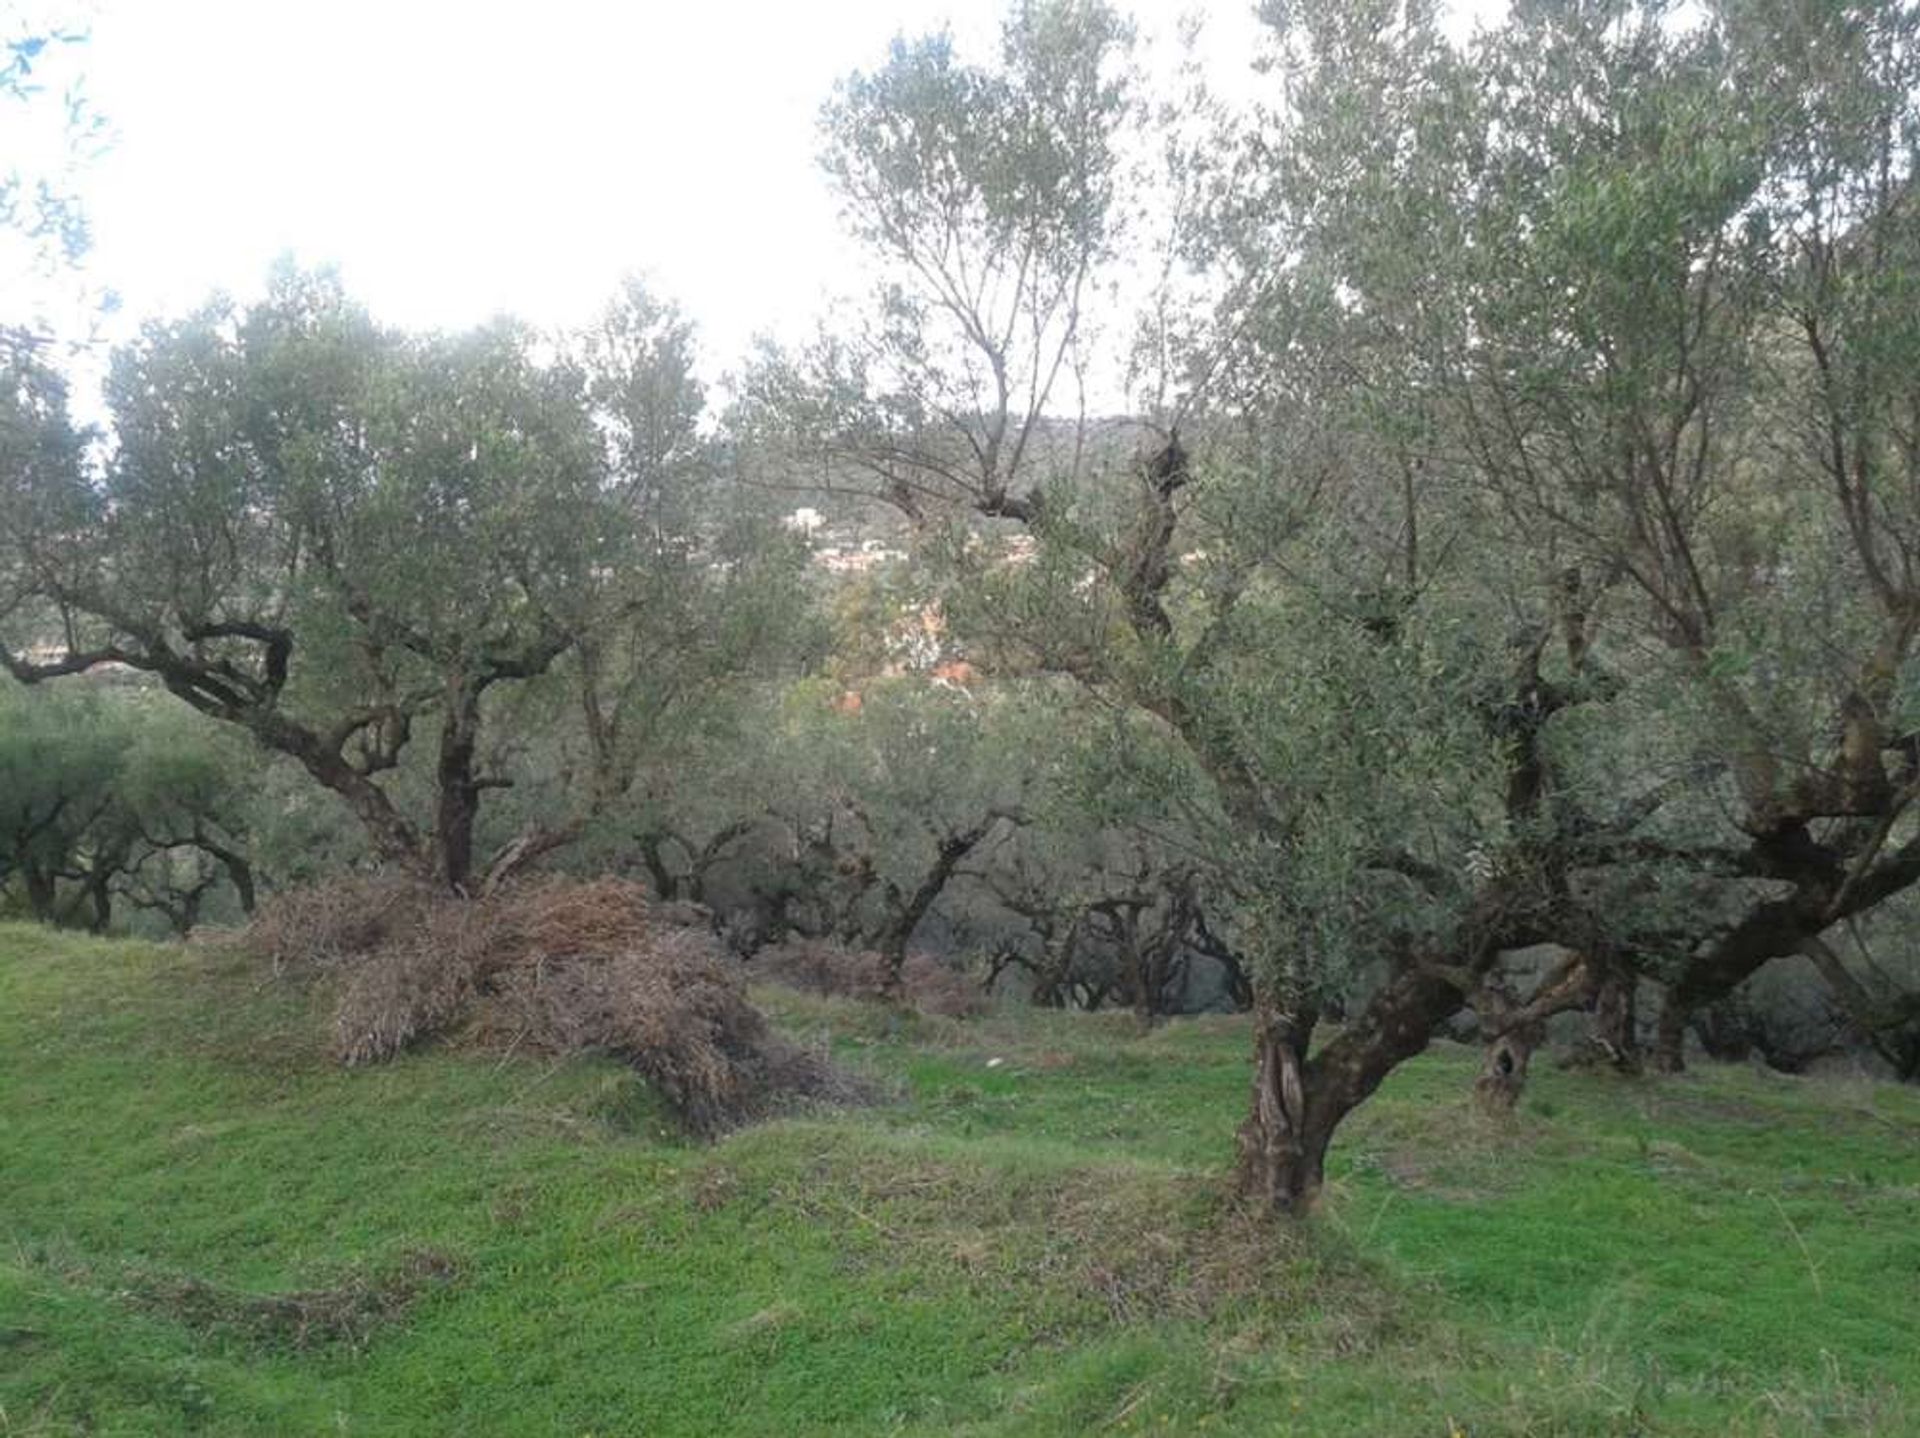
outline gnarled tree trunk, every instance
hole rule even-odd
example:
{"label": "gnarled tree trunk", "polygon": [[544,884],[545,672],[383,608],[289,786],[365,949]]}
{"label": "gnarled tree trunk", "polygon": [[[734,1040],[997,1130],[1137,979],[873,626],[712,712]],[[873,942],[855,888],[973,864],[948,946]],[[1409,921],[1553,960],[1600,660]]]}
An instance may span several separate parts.
{"label": "gnarled tree trunk", "polygon": [[55,875],[35,864],[29,863],[23,867],[23,885],[30,911],[37,921],[52,924],[57,918],[57,889]]}
{"label": "gnarled tree trunk", "polygon": [[1524,1089],[1531,1058],[1541,1036],[1537,1025],[1521,1024],[1496,1038],[1490,1045],[1473,1089],[1476,1106],[1488,1116],[1503,1117],[1513,1112]]}
{"label": "gnarled tree trunk", "polygon": [[1587,1042],[1588,1049],[1620,1073],[1638,1073],[1640,1066],[1637,1006],[1638,975],[1628,966],[1617,961],[1606,963],[1598,984]]}
{"label": "gnarled tree trunk", "polygon": [[457,680],[448,686],[446,712],[443,718],[436,769],[437,789],[437,821],[433,838],[440,880],[448,889],[464,893],[473,875],[474,835],[482,787],[476,779],[475,766],[480,724],[480,692],[476,687]]}
{"label": "gnarled tree trunk", "polygon": [[1255,1008],[1255,1067],[1250,1114],[1238,1131],[1237,1188],[1242,1195],[1291,1216],[1309,1212],[1324,1182],[1325,1160],[1332,1137],[1347,1114],[1372,1095],[1389,1072],[1426,1048],[1437,1026],[1465,1005],[1461,988],[1424,968],[1410,966],[1381,986],[1342,1031],[1316,1054],[1308,1054],[1317,1014],[1303,1006],[1292,1013],[1264,999]]}
{"label": "gnarled tree trunk", "polygon": [[951,881],[958,868],[990,834],[1003,816],[995,811],[965,828],[944,834],[937,842],[934,861],[911,894],[897,899],[893,910],[876,939],[876,947],[884,962],[888,992],[898,995],[901,987],[902,973],[911,940],[930,910]]}
{"label": "gnarled tree trunk", "polygon": [[1251,1108],[1237,1135],[1239,1158],[1235,1184],[1242,1196],[1281,1212],[1301,1215],[1310,1209],[1322,1188],[1326,1153],[1341,1112],[1328,1121],[1329,1107],[1323,1102],[1310,1110],[1307,1093],[1310,1070],[1308,1050],[1315,1021],[1313,1014],[1287,1014],[1262,1001],[1255,1007],[1255,1048]]}
{"label": "gnarled tree trunk", "polygon": [[1673,1074],[1685,1071],[1684,1040],[1690,1012],[1676,985],[1668,988],[1658,1018],[1652,1060],[1652,1067],[1659,1073]]}
{"label": "gnarled tree trunk", "polygon": [[1584,950],[1570,950],[1539,980],[1524,1002],[1516,999],[1498,972],[1487,975],[1473,992],[1471,1003],[1481,1017],[1488,1041],[1487,1053],[1473,1087],[1476,1106],[1493,1117],[1512,1114],[1524,1089],[1533,1053],[1545,1039],[1547,1021],[1555,1015],[1585,1006],[1593,997],[1598,976],[1597,966]]}

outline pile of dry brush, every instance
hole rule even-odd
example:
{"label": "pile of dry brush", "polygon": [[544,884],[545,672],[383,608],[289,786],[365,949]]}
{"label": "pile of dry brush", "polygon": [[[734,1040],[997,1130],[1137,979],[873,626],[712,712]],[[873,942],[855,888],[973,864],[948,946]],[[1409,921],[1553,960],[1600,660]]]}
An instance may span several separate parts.
{"label": "pile of dry brush", "polygon": [[690,1133],[706,1138],[803,1103],[850,1103],[867,1098],[865,1086],[817,1054],[783,1039],[747,1000],[740,972],[703,931],[656,916],[639,886],[619,880],[545,880],[477,899],[463,899],[396,877],[354,877],[280,895],[265,905],[241,939],[248,949],[271,959],[277,972],[331,976],[339,985],[333,1048],[347,1065],[381,1061],[426,1037],[455,1034],[516,1052],[608,1052],[630,1064],[653,1084]]}

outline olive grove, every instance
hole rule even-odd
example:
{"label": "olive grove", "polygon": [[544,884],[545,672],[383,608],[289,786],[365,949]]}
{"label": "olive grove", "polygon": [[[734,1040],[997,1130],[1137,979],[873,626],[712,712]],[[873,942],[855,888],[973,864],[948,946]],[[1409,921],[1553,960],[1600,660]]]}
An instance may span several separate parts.
{"label": "olive grove", "polygon": [[1254,1052],[1235,1183],[1262,1207],[1309,1210],[1341,1122],[1440,1033],[1469,1031],[1485,1049],[1479,1104],[1511,1110],[1555,1015],[1586,1016],[1586,1057],[1623,1072],[1674,1067],[1761,970],[1801,964],[1845,1030],[1902,1078],[1920,1072],[1920,1003],[1910,962],[1887,961],[1920,873],[1920,4],[1801,0],[1530,0],[1464,39],[1424,0],[1269,4],[1256,103],[1158,92],[1128,21],[1100,0],[1035,0],[1008,13],[997,54],[968,58],[947,34],[901,40],[824,104],[820,162],[878,279],[795,348],[764,344],[710,409],[688,317],[634,283],[584,332],[550,336],[504,320],[463,335],[415,335],[378,324],[329,274],[279,269],[262,299],[150,324],[112,360],[104,433],[80,424],[59,367],[27,345],[0,357],[0,879],[41,919],[108,925],[117,899],[189,932],[209,901],[250,909],[255,887],[379,863],[475,899],[540,865],[628,873],[728,936],[744,961],[794,940],[875,954],[891,1001],[911,954],[937,947],[976,981],[1050,1006],[1250,1009]]}

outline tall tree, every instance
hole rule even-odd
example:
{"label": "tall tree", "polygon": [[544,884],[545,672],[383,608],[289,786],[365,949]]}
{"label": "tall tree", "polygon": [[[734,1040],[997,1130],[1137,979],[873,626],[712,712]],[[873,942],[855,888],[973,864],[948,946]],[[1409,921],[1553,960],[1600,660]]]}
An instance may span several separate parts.
{"label": "tall tree", "polygon": [[918,521],[939,520],[958,501],[984,514],[1031,518],[1040,479],[1059,470],[1064,439],[1050,423],[1081,370],[1089,307],[1117,254],[1124,137],[1137,108],[1126,70],[1132,30],[1099,0],[1051,0],[1014,9],[1004,25],[998,65],[963,62],[947,34],[896,42],[884,67],[845,79],[823,112],[823,166],[842,198],[847,225],[887,267],[859,324],[825,334],[798,355],[767,354],[749,371],[734,426],[807,456],[809,486],[883,498]]}
{"label": "tall tree", "polygon": [[1919,878],[1904,688],[1915,636],[1912,361],[1920,346],[1911,289],[1916,254],[1907,198],[1916,140],[1915,7],[1727,6],[1679,29],[1661,7],[1541,7],[1483,47],[1491,116],[1484,182],[1474,190],[1455,289],[1472,342],[1457,348],[1440,382],[1473,479],[1506,515],[1514,549],[1543,569],[1566,565],[1585,607],[1605,616],[1585,638],[1633,700],[1606,755],[1615,809],[1638,816],[1628,843],[1587,835],[1584,858],[1608,863],[1616,895],[1688,884],[1696,893],[1684,911],[1660,911],[1630,939],[1671,983],[1660,1057],[1674,1065],[1686,1013]]}
{"label": "tall tree", "polygon": [[[1301,1108],[1306,1057],[1328,982],[1352,946],[1327,942],[1353,927],[1330,920],[1343,909],[1347,866],[1382,803],[1378,774],[1395,760],[1410,789],[1431,795],[1433,822],[1447,828],[1445,774],[1474,774],[1484,738],[1433,703],[1383,706],[1369,692],[1407,693],[1422,669],[1414,653],[1391,645],[1355,646],[1347,626],[1329,627],[1313,602],[1278,583],[1288,560],[1308,555],[1325,534],[1314,522],[1326,492],[1350,473],[1339,430],[1320,407],[1327,390],[1280,384],[1245,397],[1247,423],[1209,438],[1201,464],[1177,435],[1162,435],[1142,457],[1120,506],[1076,503],[1070,467],[1056,452],[1021,489],[978,461],[997,452],[969,440],[976,413],[997,426],[1006,395],[987,387],[979,404],[922,422],[921,381],[884,388],[896,375],[864,371],[806,389],[775,367],[757,392],[773,430],[817,462],[863,436],[879,495],[917,514],[939,496],[982,516],[1023,520],[1046,542],[1035,565],[997,564],[993,546],[961,545],[954,557],[954,612],[1141,715],[1200,783],[1184,794],[1214,870],[1241,900],[1246,929],[1263,955],[1260,1071],[1247,1184],[1281,1205],[1304,1206],[1317,1189],[1332,1127],[1400,1058],[1424,1045],[1428,1024],[1399,1021],[1408,1003],[1461,1004],[1444,980],[1420,974],[1388,992],[1383,1013],[1353,1027],[1323,1061],[1310,1114]],[[864,88],[876,101],[859,111],[830,110],[831,162],[859,231],[893,264],[884,310],[914,317],[896,344],[962,388],[968,371],[948,360],[980,342],[966,306],[941,303],[944,275],[985,273],[999,233],[993,226],[940,228],[939,271],[912,248],[888,244],[890,216],[951,213],[940,197],[1000,179],[999,164],[1040,164],[1048,156],[1000,155],[947,140],[937,165],[888,166],[900,134],[946,134],[925,118],[968,109],[986,133],[1019,133],[1026,45],[1034,35],[1078,37],[1080,73],[1098,74],[1111,60],[1099,38],[1116,31],[1076,5],[1022,9],[1010,24],[1003,67],[983,74],[941,66],[928,83]],[[1047,185],[1002,191],[1029,210],[1025,228],[1042,237],[1108,232],[1111,187],[1078,191],[1109,209],[1097,215],[1075,208],[1080,230],[1051,223]],[[1069,125],[1067,173],[1112,175],[1114,144],[1102,128]],[[1324,295],[1305,289],[1291,311],[1307,326],[1322,321]],[[899,412],[914,416],[904,444],[870,420]],[[1348,705],[1359,702],[1383,724],[1347,724]],[[897,49],[888,77],[907,73],[916,50]],[[1124,91],[1113,90],[1112,114],[1129,114]],[[955,454],[976,462],[957,480]]]}
{"label": "tall tree", "polygon": [[[887,445],[877,493],[912,509],[938,493],[979,516],[1021,519],[1044,541],[1038,562],[1011,566],[988,544],[957,545],[951,611],[1144,717],[1198,779],[1185,801],[1257,975],[1256,1074],[1240,1155],[1243,1187],[1288,1210],[1310,1204],[1337,1124],[1454,1012],[1478,1006],[1512,1076],[1540,1017],[1652,955],[1672,964],[1681,1004],[1911,881],[1906,777],[1894,702],[1914,625],[1903,585],[1903,398],[1887,360],[1910,353],[1897,229],[1912,133],[1898,71],[1906,6],[1831,19],[1832,87],[1876,103],[1838,107],[1882,142],[1842,146],[1856,167],[1791,174],[1789,105],[1734,83],[1750,64],[1784,78],[1782,27],[1718,10],[1690,28],[1658,5],[1532,5],[1464,51],[1447,42],[1431,5],[1298,5],[1280,12],[1279,97],[1205,217],[1226,299],[1191,375],[1185,430],[1143,445],[1126,521],[1059,481],[1019,492],[953,478],[947,453],[923,442]],[[1880,399],[1841,389],[1820,327],[1795,343],[1775,293],[1806,248],[1779,197],[1804,204],[1820,181],[1879,195],[1831,233],[1838,268],[1883,277],[1818,288],[1823,322],[1875,337],[1845,374],[1886,376]],[[943,168],[878,166],[939,85],[898,94],[832,133],[891,188],[842,184],[859,233],[883,238],[886,213],[938,211],[939,176],[965,172],[975,152],[949,145]],[[818,462],[844,433],[817,418],[894,413],[885,374],[847,371],[842,388],[763,390],[789,437]],[[1759,423],[1780,372],[1811,381],[1808,464],[1836,470],[1820,503],[1793,465],[1763,464]],[[965,345],[968,326],[910,254],[880,246],[929,364]],[[1502,956],[1549,938],[1575,953],[1536,993],[1510,993]],[[1804,641],[1814,593],[1856,656],[1836,667]],[[960,270],[982,238],[956,230],[942,253]],[[1852,427],[1841,449],[1866,461],[1828,465],[1835,423]],[[1321,1017],[1338,1006],[1347,1022],[1320,1043]]]}

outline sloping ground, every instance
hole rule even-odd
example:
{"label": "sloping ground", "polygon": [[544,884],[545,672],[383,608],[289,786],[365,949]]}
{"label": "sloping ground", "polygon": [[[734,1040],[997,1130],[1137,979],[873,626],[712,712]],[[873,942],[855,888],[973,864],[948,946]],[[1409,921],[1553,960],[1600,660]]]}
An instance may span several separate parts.
{"label": "sloping ground", "polygon": [[1203,1019],[1137,1038],[1123,1020],[1006,1012],[966,1022],[905,1021],[881,1011],[767,991],[758,996],[793,1034],[820,1038],[900,1095],[882,1108],[759,1126],[704,1148],[675,1137],[641,1081],[614,1063],[483,1058],[440,1050],[349,1073],[328,1063],[318,1000],[186,952],[0,928],[0,1434],[802,1434],[806,1433],[1777,1434],[1920,1432],[1920,1094],[1723,1070],[1656,1085],[1543,1072],[1512,1129],[1477,1127],[1464,1116],[1474,1056],[1445,1046],[1396,1077],[1339,1142],[1328,1211],[1304,1236],[1276,1230],[1225,1205],[1217,1187],[1245,1084],[1245,1034],[1235,1022]]}

